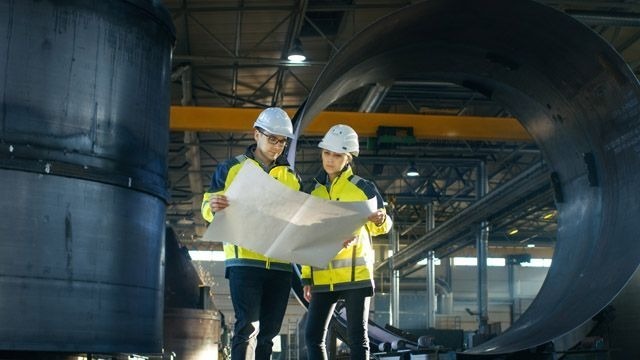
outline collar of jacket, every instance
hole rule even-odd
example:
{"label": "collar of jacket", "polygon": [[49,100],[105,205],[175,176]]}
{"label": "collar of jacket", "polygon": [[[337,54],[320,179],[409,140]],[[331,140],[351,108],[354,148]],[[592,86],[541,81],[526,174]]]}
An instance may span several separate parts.
{"label": "collar of jacket", "polygon": [[[324,169],[320,171],[320,172],[314,179],[316,182],[322,185],[328,185],[329,181],[329,177],[325,170]],[[338,178],[344,178],[348,180],[353,174],[353,170],[349,164],[347,164],[342,170],[338,176]]]}
{"label": "collar of jacket", "polygon": [[[283,152],[275,161],[271,167],[272,168],[276,166],[285,166],[290,167],[290,165],[287,159],[286,152]],[[246,148],[245,155],[246,156],[251,159],[256,161],[254,153],[257,147],[257,143],[256,145],[255,143]]]}

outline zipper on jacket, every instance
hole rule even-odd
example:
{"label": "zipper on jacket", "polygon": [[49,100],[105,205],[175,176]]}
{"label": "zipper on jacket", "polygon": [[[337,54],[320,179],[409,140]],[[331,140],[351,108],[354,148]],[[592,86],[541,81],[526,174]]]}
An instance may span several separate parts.
{"label": "zipper on jacket", "polygon": [[329,181],[330,186],[328,189],[329,200],[333,200],[332,194],[331,193],[335,186],[334,186],[338,181],[338,180],[342,175],[342,171],[337,177],[332,180]]}
{"label": "zipper on jacket", "polygon": [[351,273],[351,282],[355,282],[355,278],[356,262],[356,251],[358,244],[356,241],[356,245],[355,243],[352,250],[352,254]]}

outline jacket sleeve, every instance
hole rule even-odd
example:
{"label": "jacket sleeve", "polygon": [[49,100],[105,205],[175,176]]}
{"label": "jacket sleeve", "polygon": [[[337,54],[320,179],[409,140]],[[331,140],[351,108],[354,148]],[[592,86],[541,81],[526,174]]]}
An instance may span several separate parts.
{"label": "jacket sleeve", "polygon": [[376,236],[381,235],[388,233],[391,229],[393,225],[393,222],[390,216],[386,214],[386,210],[382,209],[385,213],[385,219],[383,223],[379,226],[370,221],[368,221],[365,225],[369,231],[369,232],[372,236]]}
{"label": "jacket sleeve", "polygon": [[203,196],[203,200],[201,206],[201,213],[203,218],[208,222],[212,222],[215,214],[212,211],[209,205],[209,201],[212,195],[216,194],[212,192],[205,192]]}
{"label": "jacket sleeve", "polygon": [[385,213],[385,219],[383,223],[378,226],[371,221],[367,221],[365,225],[367,229],[372,236],[376,236],[388,233],[393,225],[393,221],[387,213],[384,207],[384,201],[382,196],[377,188],[373,182],[367,181],[363,181],[361,186],[365,194],[369,198],[375,197],[377,201],[377,207]]}
{"label": "jacket sleeve", "polygon": [[301,271],[301,282],[303,286],[308,285],[312,285],[311,274],[311,267],[307,265],[303,265]]}
{"label": "jacket sleeve", "polygon": [[297,172],[293,169],[289,168],[289,172],[290,170],[294,175],[297,181],[298,185],[298,191],[304,191],[303,186],[303,182],[298,172]]}
{"label": "jacket sleeve", "polygon": [[215,215],[212,211],[209,204],[210,198],[215,194],[223,194],[226,187],[226,181],[229,171],[231,164],[228,160],[226,162],[219,164],[214,173],[212,179],[209,190],[203,194],[203,198],[201,206],[201,213],[203,218],[208,222],[212,222]]}

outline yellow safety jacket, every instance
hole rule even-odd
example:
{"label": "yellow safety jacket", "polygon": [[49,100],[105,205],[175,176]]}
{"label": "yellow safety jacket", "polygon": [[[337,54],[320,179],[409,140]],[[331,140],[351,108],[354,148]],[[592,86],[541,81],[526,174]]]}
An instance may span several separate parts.
{"label": "yellow safety jacket", "polygon": [[[340,250],[324,269],[303,265],[301,272],[301,280],[303,285],[312,285],[312,292],[323,292],[370,287],[374,287],[373,273],[374,255],[371,237],[384,234],[391,230],[392,222],[388,215],[380,227],[369,221],[357,231],[355,240],[347,247]],[[373,183],[353,174],[351,167],[347,166],[340,175],[328,184],[328,176],[324,172],[315,179],[315,188],[311,191],[311,195],[326,199],[338,201],[364,201],[376,197],[378,201],[378,208],[384,210],[383,199],[379,192]]]}
{"label": "yellow safety jacket", "polygon": [[[211,210],[209,203],[211,196],[215,194],[223,194],[233,181],[245,161],[252,161],[261,166],[255,159],[253,154],[257,145],[254,144],[248,148],[245,154],[234,157],[218,165],[212,179],[209,191],[204,193],[201,211],[203,218],[209,222],[213,222],[215,214]],[[225,255],[225,267],[238,266],[249,266],[276,270],[291,271],[291,264],[287,262],[267,257],[251,250],[232,244],[225,243],[223,247]],[[270,168],[265,170],[270,175],[287,186],[295,190],[300,190],[301,186],[301,182],[299,177],[290,167],[285,156],[280,156]]]}

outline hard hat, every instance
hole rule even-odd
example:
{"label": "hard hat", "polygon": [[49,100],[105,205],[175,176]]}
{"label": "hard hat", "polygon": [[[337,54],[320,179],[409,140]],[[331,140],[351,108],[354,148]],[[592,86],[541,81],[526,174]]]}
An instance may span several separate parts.
{"label": "hard hat", "polygon": [[270,107],[262,111],[259,115],[254,124],[254,127],[259,127],[274,135],[284,136],[290,138],[294,138],[292,122],[287,113],[279,107]]}
{"label": "hard hat", "polygon": [[359,152],[359,145],[358,136],[354,129],[346,125],[339,124],[331,127],[325,135],[319,144],[318,147],[337,153],[350,153],[354,156],[358,156]]}

